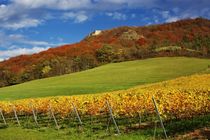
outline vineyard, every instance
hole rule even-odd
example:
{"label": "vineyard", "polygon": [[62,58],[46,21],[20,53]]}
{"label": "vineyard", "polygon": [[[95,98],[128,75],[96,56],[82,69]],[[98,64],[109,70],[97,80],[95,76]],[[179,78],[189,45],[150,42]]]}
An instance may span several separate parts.
{"label": "vineyard", "polygon": [[124,118],[130,118],[138,116],[142,118],[149,118],[155,116],[155,109],[152,100],[153,95],[156,100],[161,117],[166,121],[177,119],[185,119],[203,115],[208,115],[210,112],[210,74],[205,74],[203,75],[197,75],[186,77],[177,78],[177,79],[150,85],[136,87],[131,89],[101,94],[88,95],[70,96],[64,96],[41,98],[27,99],[12,101],[13,102],[5,101],[0,101],[0,107],[4,116],[6,120],[14,115],[14,110],[17,116],[31,116],[36,115],[36,118],[40,116],[49,116],[49,111],[53,112],[54,117],[59,120],[64,120],[69,117],[69,114],[76,111],[82,120],[86,116],[99,117],[109,112],[107,105],[107,101],[112,109],[113,116],[117,119]]}

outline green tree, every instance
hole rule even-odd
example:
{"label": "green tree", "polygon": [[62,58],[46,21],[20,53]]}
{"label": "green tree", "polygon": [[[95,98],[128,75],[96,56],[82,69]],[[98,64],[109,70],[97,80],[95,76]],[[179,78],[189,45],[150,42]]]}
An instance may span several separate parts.
{"label": "green tree", "polygon": [[48,65],[46,66],[44,66],[42,70],[42,75],[45,77],[47,77],[49,73],[52,68]]}
{"label": "green tree", "polygon": [[96,56],[99,62],[106,63],[112,62],[112,61],[114,57],[114,50],[112,46],[110,45],[104,45],[104,46],[96,51]]}

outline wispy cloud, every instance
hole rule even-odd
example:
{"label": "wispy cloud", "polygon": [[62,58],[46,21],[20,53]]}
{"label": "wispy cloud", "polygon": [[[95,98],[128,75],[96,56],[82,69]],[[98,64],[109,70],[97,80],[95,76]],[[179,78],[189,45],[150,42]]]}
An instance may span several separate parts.
{"label": "wispy cloud", "polygon": [[110,12],[106,13],[106,15],[111,17],[116,20],[126,20],[127,18],[126,14],[121,13],[117,12]]}
{"label": "wispy cloud", "polygon": [[180,19],[181,18],[174,16],[176,17],[170,16],[172,17],[169,17],[164,21],[169,23],[171,22],[174,22]]}
{"label": "wispy cloud", "polygon": [[57,44],[46,42],[47,41],[32,40],[21,34],[5,34],[4,32],[0,32],[0,59],[1,61],[10,57],[12,57],[23,54],[28,54],[37,53],[41,51],[43,51],[51,47],[57,46],[60,45],[59,43]]}
{"label": "wispy cloud", "polygon": [[9,29],[17,29],[31,27],[35,27],[41,24],[43,19],[39,18],[42,17],[43,17],[45,13],[42,13],[36,14],[35,11],[33,11],[29,9],[26,7],[22,7],[18,5],[14,4],[10,4],[8,5],[0,5],[0,27],[6,28]]}
{"label": "wispy cloud", "polygon": [[80,12],[67,12],[63,14],[62,18],[65,20],[70,20],[68,19],[73,20],[74,20],[75,23],[81,23],[87,20],[88,20],[89,17],[88,17],[86,12],[82,11],[78,11]]}
{"label": "wispy cloud", "polygon": [[35,27],[41,24],[42,22],[42,20],[36,19],[24,18],[26,19],[21,19],[20,21],[16,22],[9,22],[9,21],[2,24],[0,24],[1,26],[8,29],[12,29],[16,30],[22,28],[31,27]]}
{"label": "wispy cloud", "polygon": [[89,8],[87,7],[91,6],[92,2],[91,0],[12,0],[14,4],[20,5],[21,6],[28,7],[33,9],[40,8],[45,8],[52,9],[65,10],[74,9]]}
{"label": "wispy cloud", "polygon": [[31,54],[36,53],[49,49],[49,47],[34,47],[32,48],[18,48],[6,50],[0,51],[0,61],[2,61],[11,57],[12,57],[24,54]]}
{"label": "wispy cloud", "polygon": [[3,48],[14,45],[15,44],[31,45],[32,46],[44,46],[51,47],[56,45],[58,44],[55,44],[44,41],[33,40],[29,39],[25,36],[21,34],[8,34],[10,35],[3,33],[5,32],[0,32],[0,47]]}

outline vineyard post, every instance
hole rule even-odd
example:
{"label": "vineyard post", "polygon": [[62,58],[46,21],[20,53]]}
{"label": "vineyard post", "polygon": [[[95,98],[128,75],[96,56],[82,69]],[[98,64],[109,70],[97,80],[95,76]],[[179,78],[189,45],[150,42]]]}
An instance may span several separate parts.
{"label": "vineyard post", "polygon": [[76,107],[72,101],[72,105],[75,113],[79,121],[80,125],[82,125],[82,122]]}
{"label": "vineyard post", "polygon": [[12,106],[14,114],[16,119],[19,126],[21,126],[18,118],[16,110],[14,104],[13,107]]}
{"label": "vineyard post", "polygon": [[48,108],[48,113],[47,114],[49,118],[48,123],[48,125],[49,127],[52,117],[50,110],[50,108]]}
{"label": "vineyard post", "polygon": [[109,116],[107,123],[107,127],[106,131],[108,132],[108,130],[110,134],[110,129],[109,128],[110,122],[112,118],[110,117]]}
{"label": "vineyard post", "polygon": [[110,116],[111,117],[113,121],[115,126],[118,133],[119,135],[120,133],[120,131],[117,124],[113,115],[112,109],[107,99],[106,103],[109,110]]}
{"label": "vineyard post", "polygon": [[158,109],[157,104],[154,98],[154,97],[153,95],[152,99],[156,112],[156,113],[161,124],[162,129],[163,129],[166,140],[168,138],[167,135],[163,122],[161,118],[160,113]]}
{"label": "vineyard post", "polygon": [[7,125],[6,121],[3,114],[2,109],[0,109],[0,113],[5,125]]}
{"label": "vineyard post", "polygon": [[59,127],[56,119],[54,113],[52,109],[51,104],[49,104],[49,107],[50,113],[53,118],[56,125],[57,130],[59,130]]}
{"label": "vineyard post", "polygon": [[32,110],[34,120],[37,126],[38,126],[37,117],[35,113],[33,104],[31,103],[30,102],[30,106]]}

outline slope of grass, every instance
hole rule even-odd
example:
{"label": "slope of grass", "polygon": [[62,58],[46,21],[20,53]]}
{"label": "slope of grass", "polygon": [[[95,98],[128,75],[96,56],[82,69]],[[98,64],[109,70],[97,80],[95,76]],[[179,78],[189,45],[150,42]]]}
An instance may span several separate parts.
{"label": "slope of grass", "polygon": [[147,140],[152,139],[152,131],[154,130],[140,130],[135,132],[122,134],[120,135],[113,135],[115,134],[110,135],[106,133],[106,130],[97,132],[93,132],[89,130],[87,130],[84,132],[79,132],[74,128],[63,129],[58,131],[52,128],[43,128],[29,129],[25,129],[21,127],[10,126],[10,127],[2,129],[0,129],[0,139],[3,140],[70,140],[68,139],[75,140],[100,140],[98,139],[105,140]]}
{"label": "slope of grass", "polygon": [[115,63],[106,65],[89,70],[81,72],[66,75],[55,77],[38,80],[33,81],[17,85],[3,88],[0,88],[0,100],[9,100],[25,98],[36,97],[54,96],[61,95],[70,95],[83,94],[103,92],[116,90],[125,89],[138,85],[156,82],[175,78],[181,76],[190,75],[195,73],[199,73],[207,70],[210,64],[209,59],[188,58],[184,57],[164,57],[162,58],[155,58],[135,61],[131,61],[119,63]]}

